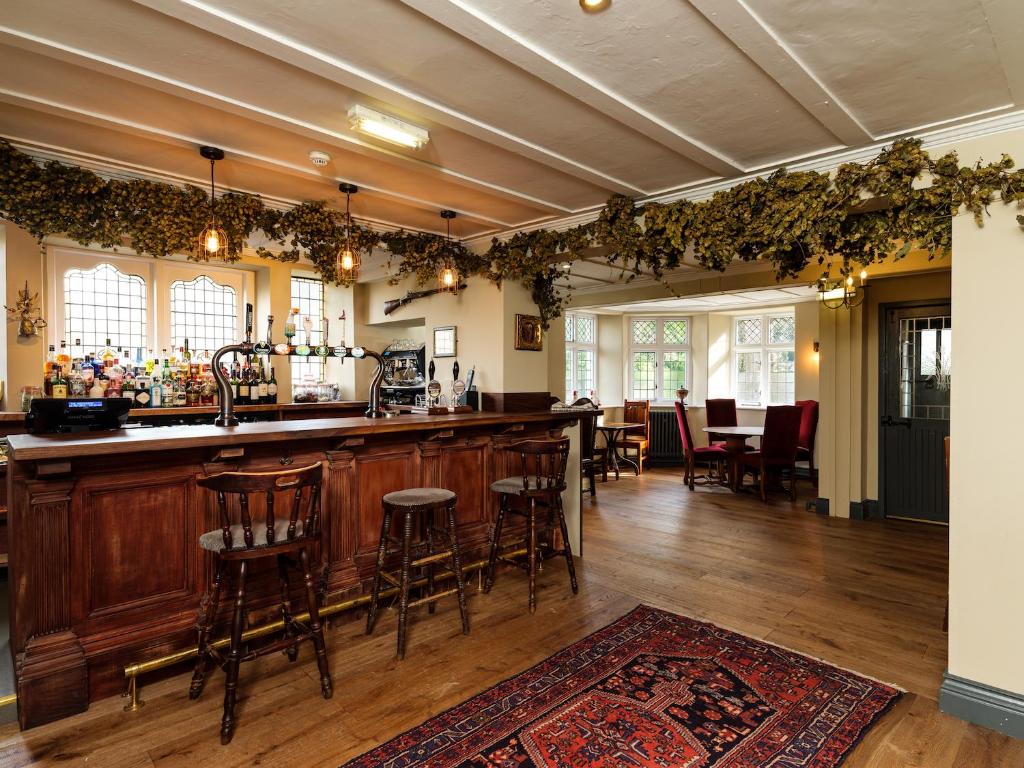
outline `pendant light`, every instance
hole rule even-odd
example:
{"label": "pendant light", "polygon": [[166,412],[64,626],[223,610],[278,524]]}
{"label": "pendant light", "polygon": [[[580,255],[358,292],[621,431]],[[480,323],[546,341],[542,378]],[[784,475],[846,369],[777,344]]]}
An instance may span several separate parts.
{"label": "pendant light", "polygon": [[344,279],[351,281],[357,279],[360,266],[359,254],[351,248],[351,224],[350,201],[351,194],[358,193],[358,186],[343,182],[339,184],[339,191],[345,193],[346,199],[345,226],[345,244],[338,257],[339,270]]}
{"label": "pendant light", "polygon": [[214,172],[215,162],[224,158],[223,150],[210,146],[200,146],[200,155],[210,161],[210,217],[208,225],[199,236],[195,255],[198,260],[207,261],[216,258],[223,258],[227,249],[227,236],[223,228],[219,227],[216,220],[215,203],[215,179]]}
{"label": "pendant light", "polygon": [[441,217],[447,221],[447,231],[445,251],[438,274],[439,291],[458,294],[460,277],[454,258],[451,246],[451,222],[456,216],[456,211],[445,209],[440,212]]}

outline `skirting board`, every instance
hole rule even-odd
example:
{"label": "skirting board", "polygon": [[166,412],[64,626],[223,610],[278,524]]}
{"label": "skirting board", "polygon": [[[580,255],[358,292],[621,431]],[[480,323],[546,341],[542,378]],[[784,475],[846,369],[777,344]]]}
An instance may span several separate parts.
{"label": "skirting board", "polygon": [[1024,696],[999,689],[952,675],[946,672],[940,688],[939,707],[941,711],[975,724],[992,729],[1018,739],[1024,738]]}

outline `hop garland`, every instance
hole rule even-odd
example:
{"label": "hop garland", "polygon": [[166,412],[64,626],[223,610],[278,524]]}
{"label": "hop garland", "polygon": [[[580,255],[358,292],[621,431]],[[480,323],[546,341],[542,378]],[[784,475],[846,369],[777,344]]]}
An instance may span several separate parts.
{"label": "hop garland", "polygon": [[[557,282],[566,275],[558,264],[583,257],[592,246],[605,246],[607,264],[620,270],[624,282],[649,273],[659,278],[679,265],[686,254],[705,269],[722,271],[734,260],[769,260],[778,279],[799,275],[810,264],[839,264],[843,274],[887,258],[901,258],[916,246],[934,257],[950,253],[953,216],[963,207],[981,227],[989,207],[997,198],[1024,210],[1024,172],[1005,154],[998,162],[963,167],[955,151],[933,160],[917,139],[898,140],[866,164],[844,163],[833,173],[778,171],[715,193],[709,200],[637,204],[621,194],[611,197],[594,222],[561,231],[545,230],[518,233],[505,240],[494,239],[486,253],[477,253],[435,234],[402,231],[382,234],[356,224],[346,231],[343,215],[322,201],[306,202],[284,212],[267,207],[258,196],[228,192],[215,201],[216,217],[228,237],[226,259],[238,260],[249,237],[259,232],[282,249],[257,248],[258,256],[292,263],[305,253],[324,280],[344,285],[351,279],[338,272],[337,255],[346,242],[367,257],[377,248],[387,249],[393,283],[410,276],[422,285],[433,281],[443,260],[452,259],[463,276],[482,276],[500,286],[506,280],[517,280],[531,292],[545,327],[562,313],[568,291]],[[0,139],[0,214],[39,239],[62,234],[84,245],[127,246],[142,254],[163,257],[179,252],[193,256],[196,242],[210,215],[206,190],[139,179],[105,179],[90,171],[52,161],[40,163]],[[1024,213],[1016,218],[1024,228]]]}

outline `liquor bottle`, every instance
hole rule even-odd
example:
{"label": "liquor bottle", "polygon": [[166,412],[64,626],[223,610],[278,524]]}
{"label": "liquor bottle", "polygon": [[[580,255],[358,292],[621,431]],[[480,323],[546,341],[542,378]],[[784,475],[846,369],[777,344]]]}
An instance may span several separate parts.
{"label": "liquor bottle", "polygon": [[80,355],[84,357],[84,350],[80,339],[76,338],[74,341],[74,345],[71,351],[73,357]]}
{"label": "liquor bottle", "polygon": [[121,385],[120,397],[129,398],[133,401],[131,407],[137,407],[134,401],[136,396],[135,387],[135,380],[132,367],[128,366],[125,372]]}
{"label": "liquor bottle", "polygon": [[152,349],[147,349],[147,356],[145,364],[146,372],[147,376],[153,376],[153,371],[158,361],[155,358]]}
{"label": "liquor bottle", "polygon": [[163,383],[160,377],[160,368],[154,368],[155,372],[150,379],[150,400],[149,407],[156,408],[162,407],[163,403]]}
{"label": "liquor bottle", "polygon": [[106,346],[100,355],[103,367],[108,368],[112,366],[115,358],[115,353],[111,346],[111,341],[108,337],[106,340]]}
{"label": "liquor bottle", "polygon": [[97,358],[93,357],[93,377],[91,385],[89,389],[89,397],[94,398],[101,398],[105,396],[106,388],[108,382],[105,370],[101,364],[97,371],[96,364]]}
{"label": "liquor bottle", "polygon": [[52,367],[56,362],[56,358],[55,345],[51,344],[48,348],[47,356],[44,365],[44,378],[49,376],[52,371]]}
{"label": "liquor bottle", "polygon": [[186,377],[189,369],[189,359],[186,352],[186,347],[179,347],[177,365],[177,372],[179,376]]}
{"label": "liquor bottle", "polygon": [[186,378],[179,373],[175,380],[174,399],[174,403],[175,407],[185,407],[187,400],[187,383]]}
{"label": "liquor bottle", "polygon": [[200,385],[197,377],[191,374],[186,380],[186,407],[198,407],[200,404]]}
{"label": "liquor bottle", "polygon": [[211,406],[215,405],[216,395],[217,390],[216,381],[210,368],[204,365],[200,374],[200,405],[205,406]]}
{"label": "liquor bottle", "polygon": [[239,398],[240,379],[238,375],[239,371],[237,359],[232,367],[231,373],[229,381],[233,399],[233,401],[238,402]]}
{"label": "liquor bottle", "polygon": [[68,391],[70,397],[84,397],[88,394],[84,383],[80,366],[77,367],[72,365],[68,378]]}
{"label": "liquor bottle", "polygon": [[260,366],[259,373],[258,398],[260,404],[269,404],[269,384],[265,376],[262,366]]}
{"label": "liquor bottle", "polygon": [[62,372],[59,364],[54,364],[51,391],[52,398],[67,399],[68,395],[68,383]]}
{"label": "liquor bottle", "polygon": [[303,321],[303,326],[305,333],[305,343],[296,346],[294,350],[294,354],[304,357],[309,356],[312,350],[311,343],[311,335],[312,323],[309,316],[304,316]]}
{"label": "liquor bottle", "polygon": [[67,349],[66,343],[63,339],[60,343],[60,350],[56,357],[56,362],[61,366],[62,374],[66,380],[70,372],[70,365],[71,359]]}
{"label": "liquor bottle", "polygon": [[168,356],[166,348],[163,351],[163,360],[162,377],[164,380],[168,379],[171,375],[172,371],[171,364],[171,360]]}
{"label": "liquor bottle", "polygon": [[168,361],[165,357],[164,375],[162,377],[162,394],[161,398],[163,407],[168,408],[175,407],[176,403],[175,392],[175,383],[173,377],[170,373],[170,369],[168,365]]}
{"label": "liquor bottle", "polygon": [[44,372],[43,381],[43,393],[45,397],[50,398],[52,397],[54,378],[54,369],[55,363],[48,363]]}
{"label": "liquor bottle", "polygon": [[251,387],[247,371],[246,369],[242,369],[238,385],[237,398],[239,404],[244,405],[249,405]]}
{"label": "liquor bottle", "polygon": [[270,367],[270,378],[268,382],[268,404],[277,404],[278,400],[278,385],[273,367]]}

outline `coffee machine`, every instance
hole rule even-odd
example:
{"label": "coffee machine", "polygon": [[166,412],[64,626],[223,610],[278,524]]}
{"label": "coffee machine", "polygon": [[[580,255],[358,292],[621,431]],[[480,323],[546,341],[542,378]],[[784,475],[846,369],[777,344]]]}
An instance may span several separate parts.
{"label": "coffee machine", "polygon": [[381,391],[383,402],[398,405],[415,405],[417,395],[425,395],[426,388],[425,369],[425,345],[411,340],[396,340],[383,351],[384,371],[383,385]]}

